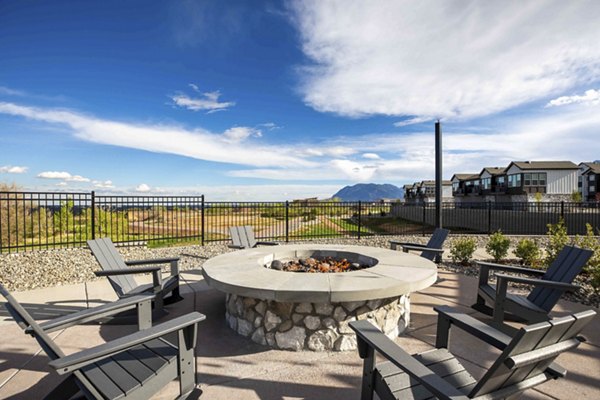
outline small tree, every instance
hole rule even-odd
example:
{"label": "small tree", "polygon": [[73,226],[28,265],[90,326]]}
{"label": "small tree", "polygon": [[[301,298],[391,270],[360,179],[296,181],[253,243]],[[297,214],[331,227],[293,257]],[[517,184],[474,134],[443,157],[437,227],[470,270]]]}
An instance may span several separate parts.
{"label": "small tree", "polygon": [[521,239],[517,244],[514,253],[516,257],[520,259],[521,264],[527,265],[538,268],[540,263],[541,252],[539,247],[536,242],[530,239]]}
{"label": "small tree", "polygon": [[567,234],[567,230],[564,224],[564,220],[561,216],[558,223],[554,224],[547,224],[548,229],[547,233],[548,239],[548,245],[546,251],[545,264],[548,266],[555,260],[558,254],[569,242],[569,238]]}
{"label": "small tree", "polygon": [[476,243],[474,239],[470,238],[462,238],[454,241],[451,247],[450,254],[451,252],[451,258],[454,263],[459,262],[463,265],[469,265],[474,252],[476,248]]}
{"label": "small tree", "polygon": [[582,202],[582,194],[581,192],[577,190],[573,190],[571,194],[571,200],[574,202]]}
{"label": "small tree", "polygon": [[498,231],[491,235],[489,240],[486,246],[486,250],[488,254],[492,255],[493,259],[497,262],[503,259],[508,255],[508,251],[510,246],[510,239],[503,235],[501,231]]}
{"label": "small tree", "polygon": [[592,250],[594,253],[584,268],[584,271],[591,273],[596,270],[600,270],[600,239],[595,236],[593,228],[591,224],[586,223],[586,235],[582,236],[577,236],[574,241],[575,245],[582,248]]}

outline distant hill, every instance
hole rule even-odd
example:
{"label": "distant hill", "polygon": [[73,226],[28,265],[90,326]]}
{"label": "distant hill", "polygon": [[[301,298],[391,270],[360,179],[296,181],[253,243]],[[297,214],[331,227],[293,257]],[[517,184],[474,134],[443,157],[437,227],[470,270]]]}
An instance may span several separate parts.
{"label": "distant hill", "polygon": [[396,186],[391,184],[374,184],[356,184],[352,186],[346,186],[332,196],[338,198],[343,201],[375,201],[383,198],[388,199],[396,199],[403,198],[403,190]]}

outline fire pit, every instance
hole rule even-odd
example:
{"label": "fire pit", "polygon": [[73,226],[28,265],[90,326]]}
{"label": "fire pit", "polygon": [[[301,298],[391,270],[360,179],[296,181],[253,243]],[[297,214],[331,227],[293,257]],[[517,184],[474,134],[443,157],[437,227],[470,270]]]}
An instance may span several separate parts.
{"label": "fire pit", "polygon": [[[203,266],[203,274],[208,284],[226,293],[226,317],[228,325],[234,330],[258,343],[279,349],[324,351],[356,349],[356,338],[348,323],[357,319],[367,319],[379,327],[390,337],[395,337],[408,326],[410,315],[410,293],[428,287],[437,279],[436,264],[418,256],[375,247],[324,245],[303,244],[258,248],[232,252],[209,259]],[[300,270],[307,273],[288,272],[283,269],[287,263],[292,270]],[[343,272],[333,273],[336,269]]]}

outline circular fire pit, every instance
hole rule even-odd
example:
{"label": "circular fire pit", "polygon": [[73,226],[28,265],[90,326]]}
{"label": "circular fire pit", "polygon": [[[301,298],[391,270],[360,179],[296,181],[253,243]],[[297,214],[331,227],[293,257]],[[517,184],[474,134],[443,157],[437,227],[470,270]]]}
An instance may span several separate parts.
{"label": "circular fire pit", "polygon": [[[309,349],[315,351],[348,350],[357,348],[354,332],[348,326],[348,322],[358,319],[367,319],[381,329],[390,337],[395,337],[408,326],[410,311],[410,293],[427,287],[435,282],[437,275],[436,265],[420,256],[375,247],[303,244],[257,248],[227,253],[208,260],[203,267],[203,275],[210,286],[226,293],[226,316],[229,327],[258,343],[280,349],[296,350]],[[345,259],[350,263],[360,264],[368,268],[348,272],[334,273],[311,273],[289,272],[273,269],[274,261],[283,261],[313,258],[319,260],[329,258],[337,260]]]}

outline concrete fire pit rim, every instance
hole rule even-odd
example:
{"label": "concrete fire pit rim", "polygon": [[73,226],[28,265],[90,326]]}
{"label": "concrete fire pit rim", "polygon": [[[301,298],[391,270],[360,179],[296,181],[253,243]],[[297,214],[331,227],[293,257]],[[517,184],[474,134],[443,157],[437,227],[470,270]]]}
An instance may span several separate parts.
{"label": "concrete fire pit rim", "polygon": [[[267,300],[294,302],[341,302],[377,299],[403,295],[426,288],[435,282],[437,277],[437,268],[434,263],[419,256],[382,248],[350,245],[293,244],[274,247],[256,248],[226,253],[210,259],[204,263],[202,272],[208,284],[218,290],[228,293]],[[269,255],[294,251],[309,251],[311,250],[323,250],[358,253],[378,260],[375,266],[357,271],[338,273],[316,273],[312,274],[278,271],[263,267]]]}

